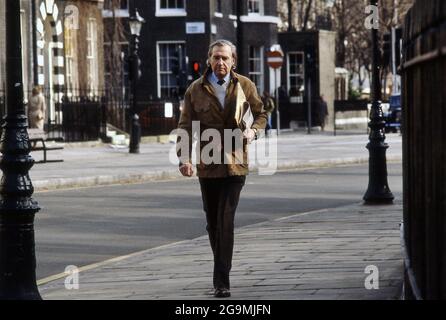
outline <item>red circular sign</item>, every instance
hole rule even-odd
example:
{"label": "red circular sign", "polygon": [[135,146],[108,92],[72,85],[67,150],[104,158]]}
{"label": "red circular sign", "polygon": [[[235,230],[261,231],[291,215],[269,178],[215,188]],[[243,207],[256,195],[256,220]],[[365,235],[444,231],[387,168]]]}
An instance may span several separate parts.
{"label": "red circular sign", "polygon": [[283,53],[280,51],[269,51],[267,54],[267,62],[268,64],[271,68],[276,69],[281,68],[283,64]]}

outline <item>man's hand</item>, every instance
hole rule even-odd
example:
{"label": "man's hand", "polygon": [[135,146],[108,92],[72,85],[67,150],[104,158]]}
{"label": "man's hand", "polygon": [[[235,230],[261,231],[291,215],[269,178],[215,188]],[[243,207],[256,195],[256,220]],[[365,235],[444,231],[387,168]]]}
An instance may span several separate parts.
{"label": "man's hand", "polygon": [[191,163],[185,163],[179,167],[179,169],[182,175],[186,177],[191,177],[193,174],[194,173],[193,166]]}
{"label": "man's hand", "polygon": [[244,137],[247,139],[248,144],[250,144],[254,139],[255,141],[255,134],[256,134],[255,130],[249,128],[247,129],[243,132]]}

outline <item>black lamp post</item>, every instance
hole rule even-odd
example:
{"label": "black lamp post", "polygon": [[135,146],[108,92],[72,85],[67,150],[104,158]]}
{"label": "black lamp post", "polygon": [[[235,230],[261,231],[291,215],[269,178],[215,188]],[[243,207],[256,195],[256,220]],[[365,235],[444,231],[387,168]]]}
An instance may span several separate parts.
{"label": "black lamp post", "polygon": [[[370,129],[369,142],[366,147],[369,151],[369,181],[368,188],[363,198],[366,204],[392,204],[394,197],[388,186],[387,176],[386,153],[388,146],[385,142],[385,135],[384,131],[385,125],[381,103],[380,67],[380,58],[378,38],[378,29],[372,28],[372,98],[369,127]],[[370,0],[371,5],[378,6],[377,0]]]}
{"label": "black lamp post", "polygon": [[137,89],[137,83],[140,76],[140,61],[138,55],[138,49],[139,37],[142,25],[145,21],[139,14],[135,7],[135,13],[129,18],[130,29],[132,36],[132,40],[131,53],[129,58],[131,74],[130,80],[131,82],[131,93],[132,97],[131,116],[131,129],[129,151],[131,153],[139,153],[139,145],[141,137],[141,127],[139,121],[139,117],[137,113],[137,101],[136,97]]}
{"label": "black lamp post", "polygon": [[41,298],[37,288],[35,271],[36,267],[34,232],[34,215],[40,209],[36,201],[31,198],[34,189],[28,173],[34,162],[33,158],[29,155],[30,145],[27,129],[28,124],[23,101],[23,91],[21,51],[20,0],[6,0],[6,75],[7,83],[6,100],[7,110],[0,143],[0,150],[2,154],[0,161],[0,169],[4,172],[0,184],[0,300],[6,299],[23,300],[37,300]]}
{"label": "black lamp post", "polygon": [[314,60],[310,53],[306,54],[307,60],[307,69],[308,71],[306,72],[307,80],[308,85],[307,86],[307,120],[308,127],[307,128],[307,134],[311,134],[312,132],[312,86],[311,88],[312,81],[311,76],[313,72],[314,62]]}

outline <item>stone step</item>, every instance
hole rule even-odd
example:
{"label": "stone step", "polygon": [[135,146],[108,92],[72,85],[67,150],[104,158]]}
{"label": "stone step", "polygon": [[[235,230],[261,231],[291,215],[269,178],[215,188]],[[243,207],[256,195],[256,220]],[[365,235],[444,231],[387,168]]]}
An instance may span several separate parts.
{"label": "stone step", "polygon": [[124,135],[119,134],[112,137],[112,144],[116,144],[121,145],[125,144],[126,145],[128,144],[127,141],[128,140],[125,135]]}

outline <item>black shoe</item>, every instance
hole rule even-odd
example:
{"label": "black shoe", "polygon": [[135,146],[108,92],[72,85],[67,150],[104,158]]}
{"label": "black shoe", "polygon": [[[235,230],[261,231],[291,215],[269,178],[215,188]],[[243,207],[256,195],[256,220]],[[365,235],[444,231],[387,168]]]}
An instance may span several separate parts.
{"label": "black shoe", "polygon": [[231,296],[230,291],[229,289],[223,288],[217,288],[214,293],[214,297],[219,298],[226,298]]}

